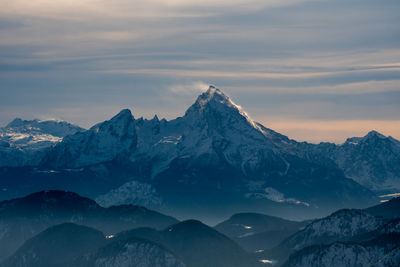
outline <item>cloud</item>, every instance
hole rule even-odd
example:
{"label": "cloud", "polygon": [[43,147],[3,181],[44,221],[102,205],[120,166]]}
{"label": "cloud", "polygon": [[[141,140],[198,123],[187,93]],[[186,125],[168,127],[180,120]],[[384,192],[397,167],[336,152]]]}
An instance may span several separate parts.
{"label": "cloud", "polygon": [[191,96],[197,93],[200,93],[207,90],[208,89],[210,85],[206,83],[201,81],[196,81],[198,82],[194,82],[185,84],[175,84],[168,87],[168,90],[173,93],[176,94],[182,94],[191,95]]}
{"label": "cloud", "polygon": [[328,85],[333,86],[345,84],[368,82],[369,81],[385,81],[400,80],[400,67],[391,66],[386,68],[381,67],[366,69],[341,71],[307,72],[284,73],[280,72],[255,72],[223,71],[215,71],[200,69],[174,69],[170,68],[166,69],[122,69],[102,71],[101,72],[114,74],[112,73],[131,75],[139,75],[162,76],[190,78],[197,78],[216,79],[221,78],[226,79],[251,81],[258,84],[263,83],[278,87],[284,87],[319,86]]}
{"label": "cloud", "polygon": [[[246,88],[249,93],[258,94],[265,94],[294,95],[339,95],[343,96],[350,95],[360,95],[377,93],[390,92],[400,92],[399,80],[387,80],[383,81],[374,81],[358,82],[335,85],[306,86],[290,87],[278,87],[270,86],[266,84],[263,86],[247,86]],[[233,92],[233,94],[241,92],[243,90],[243,86],[228,86],[229,90]]]}
{"label": "cloud", "polygon": [[[300,0],[273,0],[269,1],[257,0],[222,0],[218,1],[206,0],[202,1],[186,0],[150,0],[146,1],[132,0],[117,0],[113,1],[97,0],[85,0],[81,1],[75,0],[61,0],[57,1],[45,0],[37,0],[33,2],[24,0],[15,0],[8,3],[0,12],[6,15],[13,15],[37,17],[46,17],[56,19],[63,19],[86,20],[94,16],[123,17],[150,17],[154,18],[173,17],[185,17],[193,15],[197,16],[209,14],[204,10],[225,11],[252,11],[267,8],[273,8],[305,2]],[[192,11],[198,9],[197,13]]]}

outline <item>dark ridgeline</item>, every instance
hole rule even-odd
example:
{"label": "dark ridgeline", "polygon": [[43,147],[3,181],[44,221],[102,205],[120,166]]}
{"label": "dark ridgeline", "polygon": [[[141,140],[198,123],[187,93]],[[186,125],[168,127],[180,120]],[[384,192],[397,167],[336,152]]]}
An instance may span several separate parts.
{"label": "dark ridgeline", "polygon": [[[172,218],[141,207],[129,206],[113,207],[108,209],[100,207],[93,201],[71,192],[55,191],[34,193],[24,198],[7,201],[0,203],[2,229],[10,229],[5,236],[16,238],[2,239],[2,253],[15,241],[19,242],[0,265],[4,267],[19,266],[23,267],[38,266],[48,267],[53,266],[69,267],[100,266],[158,266],[177,267],[190,266],[197,267],[206,266],[237,267],[266,266],[259,261],[268,259],[275,261],[276,266],[329,266],[333,263],[360,266],[371,263],[377,266],[396,266],[400,258],[399,241],[400,218],[386,218],[370,214],[371,209],[376,214],[397,212],[399,198],[395,198],[387,202],[364,210],[348,209],[340,210],[324,218],[306,222],[295,222],[267,215],[250,213],[235,214],[229,219],[217,225],[214,229],[196,220],[190,220],[179,222]],[[266,248],[253,253],[246,251],[233,240],[240,242],[240,236],[259,235],[273,238],[276,231],[281,239],[285,228],[288,233],[295,232],[272,249]],[[260,242],[259,238],[246,240],[250,246],[259,248],[277,241]],[[20,232],[31,232],[31,237],[25,235],[23,241]],[[116,232],[107,233],[103,229]],[[254,231],[254,234],[248,235],[249,231]]]}
{"label": "dark ridgeline", "polygon": [[40,233],[27,241],[11,256],[3,262],[2,267],[21,266],[39,266],[43,267],[60,266],[117,266],[122,267],[127,266],[172,267],[190,266],[197,267],[207,266],[214,267],[242,267],[261,266],[255,256],[247,252],[227,237],[213,229],[196,220],[190,220],[172,225],[163,230],[159,231],[153,228],[139,228],[119,233],[114,236],[105,236],[100,231],[84,226],[68,223],[53,226]]}
{"label": "dark ridgeline", "polygon": [[371,207],[366,209],[367,212],[372,214],[376,216],[381,216],[385,218],[395,218],[400,217],[400,197],[395,197],[388,201],[376,206]]}
{"label": "dark ridgeline", "polygon": [[65,223],[49,227],[49,228],[33,237],[24,243],[13,255],[3,262],[2,267],[23,266],[39,266],[44,267],[63,266],[75,258],[83,254],[93,250],[106,244],[107,241],[103,233],[92,228],[71,223]]}
{"label": "dark ridgeline", "polygon": [[287,220],[277,217],[255,213],[240,213],[232,216],[227,220],[220,223],[213,228],[231,238],[236,242],[247,250],[252,252],[269,249],[277,245],[286,238],[303,228],[312,221],[304,221],[300,222]]}
{"label": "dark ridgeline", "polygon": [[0,235],[0,259],[4,259],[17,249],[23,242],[49,227],[58,224],[66,222],[71,222],[96,228],[108,235],[137,227],[153,227],[157,229],[162,229],[179,221],[174,218],[139,206],[129,205],[116,206],[108,208],[104,208],[100,206],[93,200],[77,195],[76,193],[63,191],[42,191],[25,197],[1,202],[0,205],[0,223],[2,231],[2,235]]}
{"label": "dark ridgeline", "polygon": [[189,266],[197,267],[206,266],[215,267],[222,266],[220,267],[260,266],[253,254],[247,252],[233,241],[226,236],[197,220],[187,220],[171,226],[161,231],[157,231],[149,228],[140,228],[120,233],[114,239],[121,240],[128,240],[133,237],[143,239],[150,240],[156,243],[160,244],[169,249],[177,255]]}

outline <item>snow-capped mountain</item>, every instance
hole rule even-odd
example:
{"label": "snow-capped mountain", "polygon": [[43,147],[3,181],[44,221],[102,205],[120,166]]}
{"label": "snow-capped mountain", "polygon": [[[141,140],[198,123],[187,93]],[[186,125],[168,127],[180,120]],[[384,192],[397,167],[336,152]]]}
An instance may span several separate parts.
{"label": "snow-capped mountain", "polygon": [[345,143],[338,145],[331,143],[321,143],[317,145],[306,143],[300,143],[292,142],[292,149],[288,153],[293,153],[301,157],[329,166],[335,165],[344,171],[345,175],[373,191],[397,193],[400,189],[400,142],[392,137],[387,137],[375,131],[371,131],[363,137],[356,137],[348,138]]}
{"label": "snow-capped mountain", "polygon": [[[96,125],[87,131],[65,122],[53,121],[27,121],[16,119],[0,130],[0,166],[36,165],[40,162],[50,168],[77,168],[113,160],[117,157],[129,157],[131,162],[146,161],[152,163],[147,168],[153,178],[169,169],[174,162],[184,160],[188,164],[201,161],[204,165],[220,164],[220,160],[248,176],[257,176],[267,168],[271,172],[287,174],[292,167],[288,155],[332,169],[338,168],[344,171],[345,175],[371,190],[400,191],[400,142],[392,137],[386,137],[373,130],[365,136],[349,138],[343,145],[336,145],[331,143],[311,144],[305,142],[299,143],[284,136],[252,120],[244,111],[219,89],[211,86],[207,92],[200,95],[195,102],[186,112],[184,116],[171,121],[159,120],[157,116],[150,120],[134,118],[129,110],[123,110],[111,120]],[[272,187],[265,192],[263,190],[247,196],[264,198],[285,202],[309,204],[303,199],[292,198],[294,194]],[[49,153],[43,153],[57,143],[61,143]],[[62,140],[67,135],[71,136]]]}
{"label": "snow-capped mountain", "polygon": [[274,248],[265,252],[265,257],[273,258],[282,263],[292,254],[304,248],[315,245],[329,244],[333,242],[350,240],[353,238],[358,237],[376,230],[384,225],[385,221],[383,218],[374,216],[362,210],[350,209],[343,209],[345,210],[340,210],[328,216],[318,220],[315,220],[304,228],[291,236]]}
{"label": "snow-capped mountain", "polygon": [[[398,266],[400,258],[400,253],[399,249],[400,243],[400,217],[388,221],[384,220],[380,217],[376,217],[381,222],[376,224],[376,219],[370,220],[374,223],[369,224],[362,220],[353,220],[352,224],[341,225],[341,228],[347,229],[347,236],[337,239],[332,242],[319,242],[310,246],[306,246],[292,254],[283,266],[350,266],[394,266]],[[376,211],[381,209],[385,211],[386,207],[381,204],[366,210],[371,210]],[[354,235],[354,225],[357,225],[358,233],[363,232],[365,233]],[[382,224],[374,230],[375,225]]]}
{"label": "snow-capped mountain", "polygon": [[359,183],[373,190],[396,190],[400,190],[400,142],[392,137],[387,137],[375,131],[371,131],[365,136],[361,138],[349,138],[343,145],[339,146],[335,152],[331,157],[344,172],[348,177],[353,179]]}
{"label": "snow-capped mountain", "polygon": [[[279,148],[267,137],[271,134],[249,118],[247,114],[227,96],[218,89],[211,86],[208,91],[199,96],[195,103],[187,110],[184,116],[171,121],[161,120],[156,116],[151,120],[140,119],[135,120],[129,110],[123,110],[110,120],[96,125],[84,133],[78,133],[67,138],[52,151],[50,164],[74,168],[80,167],[111,160],[121,153],[130,153],[132,161],[142,156],[153,159],[157,157],[152,173],[153,177],[163,170],[174,158],[185,157],[197,158],[206,155],[212,160],[220,152],[228,163],[236,166],[244,172],[253,170],[263,163],[263,158],[274,157],[279,161],[283,170],[287,167],[284,159],[272,149]],[[58,155],[62,158],[52,158]]]}
{"label": "snow-capped mountain", "polygon": [[24,120],[17,118],[11,122],[4,127],[3,130],[17,132],[21,133],[25,133],[29,135],[35,133],[40,134],[48,134],[53,136],[61,138],[67,136],[65,135],[70,135],[80,131],[86,130],[80,127],[64,121],[52,120],[40,120],[36,119],[32,120]]}
{"label": "snow-capped mountain", "polygon": [[[91,129],[68,136],[47,152],[36,169],[27,170],[22,174],[17,172],[25,184],[27,176],[34,180],[50,182],[59,181],[58,188],[63,189],[66,184],[68,189],[96,198],[105,206],[116,203],[136,202],[139,198],[142,203],[158,203],[171,210],[180,210],[184,213],[193,211],[191,204],[199,207],[196,211],[210,213],[210,206],[221,218],[246,209],[247,211],[264,212],[266,208],[280,216],[286,215],[285,207],[291,208],[291,216],[301,216],[310,211],[315,211],[314,215],[321,215],[340,207],[369,205],[377,201],[371,192],[344,176],[341,170],[334,165],[323,164],[300,155],[298,143],[255,122],[221,90],[211,86],[208,90],[200,95],[183,116],[173,120],[159,120],[157,116],[150,120],[141,118],[135,119],[129,110],[123,110],[110,120],[95,125]],[[10,196],[10,182],[14,187],[15,174],[16,170],[1,170],[7,184],[3,186]],[[137,188],[146,188],[148,193],[142,195],[149,198],[148,202],[137,194]],[[81,181],[76,187],[70,182]],[[91,186],[85,186],[84,176]],[[132,198],[126,194],[136,194]],[[226,209],[228,204],[233,209]]]}
{"label": "snow-capped mountain", "polygon": [[98,124],[86,131],[67,136],[63,141],[52,149],[43,159],[43,164],[58,168],[62,167],[77,168],[102,162],[109,161],[123,154],[130,153],[134,150],[136,145],[135,122],[130,110],[125,109],[108,121]]}
{"label": "snow-capped mountain", "polygon": [[62,121],[58,121],[50,120],[46,121],[34,120],[24,120],[17,118],[1,129],[0,130],[0,166],[18,166],[38,164],[47,149],[62,141],[63,138],[68,135],[84,131],[84,129],[72,124]]}
{"label": "snow-capped mountain", "polygon": [[355,210],[340,210],[325,218],[314,221],[299,232],[284,242],[294,244],[293,249],[297,250],[304,247],[315,244],[326,243],[356,236],[368,232],[372,231],[383,225],[384,221],[380,217],[376,217],[363,211],[353,209]]}

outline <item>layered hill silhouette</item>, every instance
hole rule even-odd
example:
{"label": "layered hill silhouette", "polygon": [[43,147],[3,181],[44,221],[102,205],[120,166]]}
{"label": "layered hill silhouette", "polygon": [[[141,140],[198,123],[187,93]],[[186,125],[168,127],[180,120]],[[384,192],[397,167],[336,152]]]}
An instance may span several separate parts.
{"label": "layered hill silhouette", "polygon": [[179,221],[173,218],[140,206],[129,205],[115,206],[108,208],[104,208],[100,206],[93,200],[77,195],[76,193],[63,191],[41,191],[21,198],[0,202],[0,223],[2,231],[0,237],[0,260],[6,258],[27,240],[47,228],[61,223],[70,222],[93,227],[109,235],[125,230],[137,227],[152,227],[156,229],[162,229]]}

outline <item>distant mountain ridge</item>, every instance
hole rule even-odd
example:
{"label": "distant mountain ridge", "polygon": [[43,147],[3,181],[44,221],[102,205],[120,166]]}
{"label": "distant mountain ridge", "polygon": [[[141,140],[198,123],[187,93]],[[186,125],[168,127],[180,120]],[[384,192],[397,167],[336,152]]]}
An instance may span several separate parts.
{"label": "distant mountain ridge", "polygon": [[[139,222],[137,215],[141,216],[144,212],[155,213],[140,207],[123,206],[106,209],[100,208],[95,202],[71,192],[53,191],[43,191],[18,199],[0,202],[0,229],[7,229],[6,218],[16,229],[10,233],[13,239],[0,239],[0,253],[9,256],[5,259],[0,258],[0,266],[4,267],[19,266],[23,267],[44,266],[77,267],[82,266],[143,266],[200,267],[205,266],[236,267],[264,266],[268,263],[278,266],[377,266],[381,267],[397,266],[400,258],[400,217],[397,217],[399,198],[394,198],[386,202],[363,210],[347,209],[337,211],[326,217],[303,223],[285,220],[280,218],[261,214],[249,213],[236,214],[213,229],[197,220],[175,221],[167,227],[165,223],[157,225],[157,220],[162,219],[163,215],[159,214],[157,218],[153,217],[146,225]],[[250,230],[256,234],[280,229],[296,232],[272,249],[261,249],[247,252],[227,236],[247,236]],[[11,256],[4,254],[4,248],[9,249],[11,242],[19,238],[21,230],[30,232],[32,238],[26,237],[12,252]],[[105,227],[111,220],[125,222],[128,230],[110,233],[110,228],[119,231],[124,228],[113,226]],[[125,211],[131,214],[138,212],[129,223]],[[40,231],[36,222],[42,223],[45,230]],[[375,214],[390,215],[385,217],[375,216]],[[252,240],[257,245],[267,244]],[[103,233],[97,229],[108,229]],[[392,219],[391,213],[397,218]],[[269,238],[270,234],[263,237]],[[110,217],[105,216],[109,212]]]}
{"label": "distant mountain ridge", "polygon": [[255,213],[241,213],[232,215],[229,219],[222,222],[215,226],[215,229],[231,238],[244,248],[252,252],[256,251],[261,252],[276,246],[282,241],[291,235],[305,227],[311,221],[306,221],[300,222],[287,220],[272,216]]}
{"label": "distant mountain ridge", "polygon": [[368,188],[375,191],[390,192],[400,192],[400,142],[392,137],[387,137],[373,130],[363,137],[357,137],[349,138],[341,145],[337,145],[330,143],[321,143],[318,145],[300,144],[300,148],[306,157],[311,157],[318,160],[322,164],[329,164],[333,163],[343,170],[346,176]]}
{"label": "distant mountain ridge", "polygon": [[85,129],[67,122],[63,121],[48,120],[42,121],[37,119],[33,120],[23,120],[18,117],[4,127],[0,129],[0,166],[13,166],[36,165],[38,164],[49,148],[62,141],[65,136],[85,131]]}
{"label": "distant mountain ridge", "polygon": [[226,236],[197,220],[187,220],[182,222],[172,225],[161,231],[157,231],[149,228],[139,228],[117,234],[114,240],[124,240],[132,238],[136,238],[148,240],[160,244],[169,249],[181,258],[188,266],[197,267],[209,266],[222,267],[260,266],[253,254],[247,252]]}
{"label": "distant mountain ridge", "polygon": [[[286,252],[286,256],[290,255],[289,259],[282,266],[319,266],[324,267],[333,266],[366,266],[393,267],[398,266],[400,259],[400,219],[398,211],[400,198],[393,198],[387,202],[362,210],[345,210],[339,211],[325,218],[316,221],[310,224],[307,228],[314,228],[318,225],[324,224],[326,226],[320,228],[318,235],[310,236],[310,231],[306,229],[297,233],[280,244],[275,250],[277,252],[296,238],[298,242],[296,246],[292,246],[293,253]],[[337,231],[332,235],[331,229],[335,229],[336,226],[340,226],[341,231]],[[309,244],[304,247],[304,242],[308,240]],[[335,223],[330,222],[335,216]],[[357,214],[352,217],[351,213]]]}
{"label": "distant mountain ridge", "polygon": [[330,266],[334,265],[345,266],[386,266],[381,262],[385,256],[388,261],[395,260],[398,254],[396,247],[400,246],[400,241],[398,238],[400,234],[400,217],[398,217],[398,207],[400,198],[393,198],[387,202],[365,209],[343,209],[335,212],[326,217],[314,220],[305,227],[287,238],[275,247],[264,252],[260,253],[259,257],[271,258],[277,260],[278,265],[289,266]]}
{"label": "distant mountain ridge", "polygon": [[0,260],[8,256],[25,241],[35,235],[49,227],[62,223],[71,222],[93,227],[102,231],[106,234],[114,234],[118,232],[136,227],[153,227],[157,229],[162,229],[179,221],[174,218],[139,206],[127,205],[115,206],[108,208],[100,207],[95,201],[72,192],[51,190],[53,191],[42,191],[20,198],[0,202]]}
{"label": "distant mountain ridge", "polygon": [[113,242],[112,238],[95,229],[71,223],[63,223],[63,224],[52,226],[32,238],[26,242],[13,255],[3,262],[0,266],[5,267],[15,267],[13,266],[28,267],[38,266],[45,267],[52,267],[56,266],[61,267],[112,266],[127,267],[131,266],[166,267],[182,267],[186,266],[172,253],[167,249],[157,244],[147,240],[131,238],[122,242]]}
{"label": "distant mountain ridge", "polygon": [[[222,216],[245,210],[258,212],[270,209],[269,213],[290,210],[300,215],[312,210],[316,212],[313,216],[343,207],[359,207],[371,205],[379,201],[371,191],[346,177],[344,173],[370,189],[396,190],[398,161],[398,141],[372,133],[363,138],[352,138],[342,145],[323,143],[318,145],[296,142],[254,121],[221,90],[212,86],[200,95],[183,116],[173,120],[159,120],[157,116],[150,120],[140,118],[136,120],[129,110],[123,110],[110,120],[97,124],[88,130],[69,135],[46,151],[34,168],[0,169],[0,173],[4,178],[0,185],[5,191],[0,193],[8,197],[18,191],[13,181],[20,179],[29,188],[39,189],[49,184],[54,188],[73,190],[97,199],[105,206],[136,201],[168,210],[178,210],[183,213],[192,212],[193,205],[197,207],[196,212],[209,213],[211,206],[215,213],[225,212]],[[143,189],[147,190],[145,194],[139,193]],[[92,185],[95,180],[101,182]]]}

